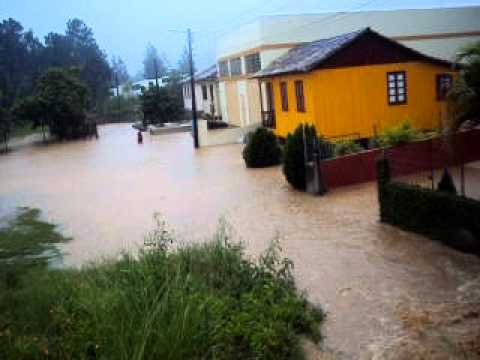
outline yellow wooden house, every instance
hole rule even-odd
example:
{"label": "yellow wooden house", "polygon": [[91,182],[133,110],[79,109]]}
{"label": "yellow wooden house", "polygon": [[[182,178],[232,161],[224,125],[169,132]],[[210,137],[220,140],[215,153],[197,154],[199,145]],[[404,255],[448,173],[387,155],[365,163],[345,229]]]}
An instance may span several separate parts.
{"label": "yellow wooden house", "polygon": [[447,117],[446,96],[453,84],[455,71],[452,63],[422,54],[367,28],[358,31],[298,46],[290,50],[254,76],[266,84],[264,93],[261,100],[263,124],[274,128],[278,136],[284,137],[302,123],[314,124],[321,135],[330,138],[346,136],[355,136],[359,138],[369,138],[389,127],[406,120],[410,121],[414,127],[422,129],[437,129]]}

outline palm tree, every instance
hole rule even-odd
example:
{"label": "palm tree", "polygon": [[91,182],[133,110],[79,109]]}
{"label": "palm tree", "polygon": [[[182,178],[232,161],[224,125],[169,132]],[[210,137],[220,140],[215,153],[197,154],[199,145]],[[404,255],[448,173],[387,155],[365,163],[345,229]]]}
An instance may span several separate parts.
{"label": "palm tree", "polygon": [[480,124],[480,42],[476,42],[466,47],[458,56],[458,62],[462,62],[463,66],[460,77],[456,83],[449,96],[449,110],[451,122],[450,130],[455,131],[463,125],[467,123],[473,126]]}

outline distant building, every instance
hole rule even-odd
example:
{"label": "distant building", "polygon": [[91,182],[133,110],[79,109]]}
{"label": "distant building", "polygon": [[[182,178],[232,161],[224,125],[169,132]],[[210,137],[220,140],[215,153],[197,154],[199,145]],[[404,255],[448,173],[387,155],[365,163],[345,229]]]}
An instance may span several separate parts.
{"label": "distant building", "polygon": [[[266,91],[274,85],[269,82],[262,82],[261,87],[257,80],[251,78],[255,73],[268,67],[270,63],[296,46],[320,39],[324,39],[368,27],[386,36],[427,55],[452,61],[457,52],[466,44],[480,40],[480,6],[413,10],[372,11],[345,13],[333,13],[300,15],[265,16],[226,35],[218,41],[217,54],[219,78],[219,97],[224,121],[234,125],[245,126],[269,120],[270,113],[261,113],[261,108],[267,109],[269,97]],[[269,93],[279,92],[277,88]],[[261,107],[260,98],[264,101]]]}
{"label": "distant building", "polygon": [[423,54],[375,32],[369,28],[297,46],[275,60],[267,67],[254,76],[266,84],[269,108],[262,110],[270,114],[268,126],[274,128],[278,136],[285,137],[303,123],[314,124],[319,133],[328,138],[347,136],[354,136],[358,138],[372,138],[376,133],[408,119],[416,129],[435,129],[446,116],[446,95],[451,89],[456,73],[452,63]]}
{"label": "distant building", "polygon": [[[113,96],[119,96],[117,95],[126,96],[140,96],[142,93],[142,89],[145,90],[156,85],[156,79],[146,79],[138,81],[131,83],[125,83],[119,86],[119,94],[117,94],[117,88],[115,87],[111,88],[110,91]],[[158,83],[160,87],[165,87],[168,81],[168,77],[162,77],[158,79]]]}
{"label": "distant building", "polygon": [[[195,74],[195,95],[197,112],[201,115],[207,115],[213,118],[220,118],[222,114],[220,107],[218,79],[216,64],[207,69]],[[187,111],[192,111],[192,96],[190,80],[188,77],[183,83],[183,90],[184,106]]]}

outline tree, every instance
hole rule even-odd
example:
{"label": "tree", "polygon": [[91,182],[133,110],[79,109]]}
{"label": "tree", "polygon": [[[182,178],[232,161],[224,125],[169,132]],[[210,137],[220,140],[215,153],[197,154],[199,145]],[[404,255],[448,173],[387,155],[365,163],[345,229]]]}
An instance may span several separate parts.
{"label": "tree", "polygon": [[44,47],[31,31],[24,32],[22,25],[18,22],[11,18],[0,23],[0,90],[3,94],[0,106],[10,107],[18,96],[22,96],[27,95],[33,91],[33,84],[41,72],[42,61],[40,55]]}
{"label": "tree", "polygon": [[111,70],[106,55],[99,47],[93,35],[93,30],[86,25],[82,20],[74,18],[68,21],[66,28],[65,35],[54,33],[49,33],[45,39],[45,47],[44,62],[47,64],[45,70],[50,67],[67,67],[74,66],[80,68],[80,75],[82,80],[86,83],[89,88],[90,99],[89,104],[91,108],[96,109],[108,96],[111,83]]}
{"label": "tree", "polygon": [[[10,112],[5,108],[1,107],[0,107],[0,138],[4,145],[4,146],[3,150],[0,150],[0,154],[2,152],[8,152],[8,143],[11,131],[12,125],[12,120]],[[0,91],[0,101],[2,97],[2,94]]]}
{"label": "tree", "polygon": [[15,107],[16,114],[21,117],[29,117],[48,125],[51,134],[57,137],[59,140],[83,137],[94,134],[96,130],[94,125],[88,123],[86,116],[86,112],[88,101],[88,87],[80,79],[80,72],[78,68],[51,68],[41,78],[36,89],[35,95],[30,99],[24,101]]}
{"label": "tree", "polygon": [[173,122],[181,120],[183,113],[183,102],[175,94],[170,87],[161,87],[153,86],[143,92],[141,99],[142,109],[144,117],[144,123],[159,124],[163,124],[167,122]]}
{"label": "tree", "polygon": [[152,44],[148,44],[146,49],[145,58],[143,62],[144,68],[144,79],[152,79],[156,77],[157,74],[159,78],[160,77],[164,76],[167,70],[164,59],[160,57],[156,48]]}
{"label": "tree", "polygon": [[[189,51],[187,47],[188,46],[185,46],[178,62],[178,71],[184,76],[182,77],[186,77],[190,76],[190,60]],[[194,68],[194,74],[196,71],[195,66]]]}
{"label": "tree", "polygon": [[474,125],[480,123],[480,41],[465,48],[463,52],[459,55],[458,60],[464,62],[464,68],[449,97],[449,104],[451,120],[451,129],[454,131],[467,121],[471,121]]}
{"label": "tree", "polygon": [[129,80],[130,78],[128,71],[125,64],[121,58],[113,56],[111,62],[111,66],[112,72],[119,84],[123,84]]}

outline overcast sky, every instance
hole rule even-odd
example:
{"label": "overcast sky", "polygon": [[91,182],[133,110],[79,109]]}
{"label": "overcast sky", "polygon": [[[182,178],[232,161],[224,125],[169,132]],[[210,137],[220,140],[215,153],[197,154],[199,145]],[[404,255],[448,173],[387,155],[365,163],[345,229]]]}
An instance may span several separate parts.
{"label": "overcast sky", "polygon": [[203,68],[215,62],[215,36],[254,19],[258,16],[272,14],[305,13],[385,9],[445,7],[472,5],[480,5],[480,0],[291,0],[244,0],[238,1],[222,0],[76,0],[0,0],[0,20],[11,17],[21,22],[26,29],[31,29],[42,39],[49,31],[64,32],[65,24],[69,18],[77,17],[85,21],[94,31],[97,41],[110,57],[114,55],[119,56],[126,62],[131,75],[142,69],[142,62],[146,45],[149,41],[161,52],[165,53],[171,65],[175,65],[186,41],[186,36],[181,33],[173,33],[168,30],[183,30],[189,27],[193,29],[196,41],[194,47],[197,68]]}

